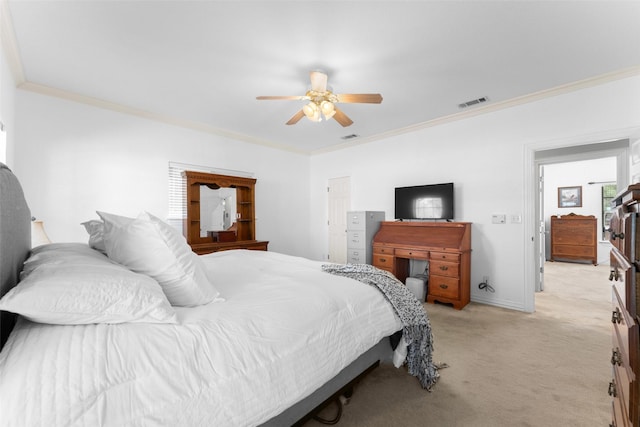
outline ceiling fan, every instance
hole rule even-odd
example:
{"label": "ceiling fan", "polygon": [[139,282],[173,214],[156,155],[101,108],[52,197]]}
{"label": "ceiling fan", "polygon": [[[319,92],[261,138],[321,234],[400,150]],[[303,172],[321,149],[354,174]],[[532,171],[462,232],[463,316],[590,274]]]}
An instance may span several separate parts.
{"label": "ceiling fan", "polygon": [[372,103],[379,104],[383,101],[381,94],[334,94],[327,85],[328,78],[327,74],[321,71],[310,71],[311,88],[304,95],[298,96],[258,96],[256,100],[303,100],[310,101],[285,124],[290,125],[296,124],[302,117],[306,116],[309,120],[317,122],[321,121],[323,115],[326,120],[333,118],[344,127],[350,126],[353,122],[346,114],[336,107],[336,103]]}

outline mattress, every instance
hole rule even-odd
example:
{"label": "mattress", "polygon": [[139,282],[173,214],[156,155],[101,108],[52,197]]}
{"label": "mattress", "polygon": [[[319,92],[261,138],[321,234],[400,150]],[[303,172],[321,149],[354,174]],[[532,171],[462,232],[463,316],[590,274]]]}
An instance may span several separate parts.
{"label": "mattress", "polygon": [[0,357],[0,422],[6,426],[57,425],[102,426],[252,426],[268,420],[307,396],[384,337],[402,328],[402,324],[378,289],[351,279],[322,273],[320,262],[264,251],[233,250],[201,256],[225,301],[192,308],[176,307],[178,324],[123,323],[63,326],[34,323],[20,319]]}

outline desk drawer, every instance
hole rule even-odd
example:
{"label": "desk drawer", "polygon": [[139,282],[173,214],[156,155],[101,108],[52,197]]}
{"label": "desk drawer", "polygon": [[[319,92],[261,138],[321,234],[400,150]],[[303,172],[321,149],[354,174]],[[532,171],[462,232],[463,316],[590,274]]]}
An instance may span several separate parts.
{"label": "desk drawer", "polygon": [[431,260],[429,268],[430,275],[434,275],[452,277],[459,278],[459,268],[460,264],[456,263]]}
{"label": "desk drawer", "polygon": [[395,256],[401,258],[417,259],[421,259],[428,260],[429,258],[429,252],[420,250],[402,249],[399,248],[395,250]]}
{"label": "desk drawer", "polygon": [[438,296],[453,299],[459,299],[459,280],[456,278],[439,276],[437,275],[430,275],[429,278],[428,291],[429,295]]}
{"label": "desk drawer", "polygon": [[460,261],[460,254],[450,253],[435,252],[431,252],[430,255],[430,259],[433,260],[437,260],[451,262],[456,262],[456,263]]}
{"label": "desk drawer", "polygon": [[391,255],[392,257],[394,254],[394,248],[380,245],[376,244],[373,244],[373,251],[374,253]]}
{"label": "desk drawer", "polygon": [[379,254],[375,253],[373,255],[373,266],[389,271],[393,273],[394,267],[395,257],[392,255]]}

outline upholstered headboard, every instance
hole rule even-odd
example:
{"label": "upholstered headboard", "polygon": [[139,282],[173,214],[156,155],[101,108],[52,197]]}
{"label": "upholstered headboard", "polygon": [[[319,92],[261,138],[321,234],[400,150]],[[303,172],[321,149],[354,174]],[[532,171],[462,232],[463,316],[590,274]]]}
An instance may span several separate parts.
{"label": "upholstered headboard", "polygon": [[[17,284],[20,272],[24,262],[29,254],[31,245],[30,210],[26,202],[22,188],[16,177],[6,165],[0,163],[0,297]],[[4,344],[15,323],[15,315],[7,312],[0,312],[0,349]]]}

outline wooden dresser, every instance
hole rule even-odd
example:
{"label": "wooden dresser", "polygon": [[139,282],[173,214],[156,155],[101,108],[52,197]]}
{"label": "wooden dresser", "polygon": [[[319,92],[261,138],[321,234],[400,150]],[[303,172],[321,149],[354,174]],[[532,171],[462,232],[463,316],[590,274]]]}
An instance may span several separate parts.
{"label": "wooden dresser", "polygon": [[612,353],[611,357],[612,371],[612,378],[607,391],[612,398],[612,422],[609,426],[626,427],[640,427],[640,346],[639,323],[640,319],[638,311],[640,304],[640,237],[638,231],[638,216],[640,212],[640,184],[634,184],[617,196],[612,203],[617,207],[611,221],[610,240],[613,245],[610,257],[611,270],[609,279],[612,283]]}
{"label": "wooden dresser", "polygon": [[[267,251],[269,241],[260,241],[255,239],[255,189],[256,179],[243,177],[213,174],[197,171],[184,171],[185,187],[186,218],[184,224],[183,231],[188,243],[194,252],[199,255],[226,250],[239,249],[260,250]],[[230,188],[235,189],[236,209],[236,216],[233,220],[234,224],[228,231],[208,231],[204,237],[201,222],[201,217],[211,212],[202,212],[201,191],[204,186],[210,189]]]}
{"label": "wooden dresser", "polygon": [[409,274],[410,259],[425,260],[429,262],[429,272],[427,292],[427,302],[432,303],[436,301],[451,304],[457,309],[461,309],[470,302],[470,264],[471,242],[471,223],[463,222],[382,222],[373,242],[373,265],[393,273],[403,284]]}
{"label": "wooden dresser", "polygon": [[594,215],[586,216],[572,214],[560,216],[551,216],[550,221],[550,238],[551,252],[550,261],[563,260],[585,260],[597,265],[597,219]]}

